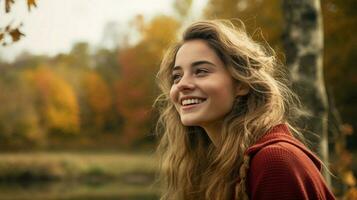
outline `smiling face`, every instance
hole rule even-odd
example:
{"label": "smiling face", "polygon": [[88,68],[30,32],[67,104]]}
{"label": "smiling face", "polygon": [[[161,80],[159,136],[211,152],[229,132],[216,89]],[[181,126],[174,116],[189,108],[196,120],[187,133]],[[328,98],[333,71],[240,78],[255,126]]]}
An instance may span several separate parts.
{"label": "smiling face", "polygon": [[170,92],[170,98],[179,114],[183,125],[190,126],[198,126],[205,127],[220,121],[231,111],[235,97],[237,96],[236,87],[233,79],[225,67],[224,64],[212,48],[210,48],[206,42],[202,40],[192,40],[184,43],[178,51],[176,55],[175,64],[172,73],[172,77],[173,83]]}

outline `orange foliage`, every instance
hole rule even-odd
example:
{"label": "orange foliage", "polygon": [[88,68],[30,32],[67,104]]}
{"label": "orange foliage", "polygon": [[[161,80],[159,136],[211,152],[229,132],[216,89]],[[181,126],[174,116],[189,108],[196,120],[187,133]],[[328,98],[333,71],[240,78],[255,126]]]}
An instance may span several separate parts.
{"label": "orange foliage", "polygon": [[142,36],[142,40],[135,46],[130,48],[124,49],[119,52],[119,60],[121,67],[121,79],[116,82],[116,93],[117,97],[116,106],[117,109],[125,119],[123,135],[123,143],[129,144],[143,137],[150,127],[150,112],[152,104],[156,95],[155,76],[158,69],[161,56],[163,52],[170,42],[176,38],[176,34],[179,24],[175,19],[165,16],[159,16],[155,18],[148,24],[141,25],[140,29]]}
{"label": "orange foliage", "polygon": [[93,112],[94,116],[91,116],[95,119],[94,120],[96,126],[101,127],[103,124],[106,118],[108,111],[110,111],[112,104],[112,99],[111,94],[109,88],[107,84],[97,73],[93,72],[89,72],[84,76],[83,85],[84,92],[85,98],[88,102],[90,108]]}
{"label": "orange foliage", "polygon": [[346,193],[346,194],[343,199],[346,200],[356,200],[357,198],[357,189],[355,188],[350,188]]}

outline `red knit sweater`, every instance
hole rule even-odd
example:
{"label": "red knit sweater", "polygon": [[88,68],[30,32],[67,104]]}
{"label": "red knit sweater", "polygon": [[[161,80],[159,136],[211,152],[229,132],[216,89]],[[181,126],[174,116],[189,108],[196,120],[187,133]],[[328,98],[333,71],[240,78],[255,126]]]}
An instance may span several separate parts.
{"label": "red knit sweater", "polygon": [[256,200],[308,200],[306,199],[315,200],[336,199],[326,185],[323,178],[320,173],[321,167],[321,161],[300,142],[291,135],[287,126],[282,124],[276,126],[260,139],[256,144],[249,148],[246,152],[251,158],[250,166],[247,179],[247,184],[249,199]]}

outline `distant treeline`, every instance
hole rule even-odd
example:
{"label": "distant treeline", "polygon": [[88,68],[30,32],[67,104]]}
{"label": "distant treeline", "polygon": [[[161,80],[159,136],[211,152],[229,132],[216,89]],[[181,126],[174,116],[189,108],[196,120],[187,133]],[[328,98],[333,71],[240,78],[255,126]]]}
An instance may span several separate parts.
{"label": "distant treeline", "polygon": [[[135,147],[154,144],[154,128],[157,115],[151,106],[158,92],[155,82],[155,75],[158,69],[162,54],[171,42],[175,40],[184,21],[189,18],[189,3],[186,8],[175,3],[173,16],[159,15],[149,20],[141,16],[137,16],[131,23],[133,28],[116,47],[111,49],[101,48],[94,48],[83,42],[75,44],[69,53],[56,55],[52,57],[31,55],[25,52],[10,64],[0,60],[0,149],[37,147],[44,148],[69,147],[75,148],[90,147],[117,148],[124,147]],[[328,0],[322,2],[325,40],[324,69],[326,85],[332,95],[344,121],[356,127],[357,107],[355,86],[357,78],[354,61],[357,50],[354,44],[356,28],[354,24],[356,20],[356,13],[353,9],[352,1],[343,2]],[[278,53],[283,52],[281,42],[283,23],[280,1],[246,1],[218,0],[210,0],[204,10],[204,18],[240,18],[245,22],[248,30],[254,38],[259,39],[259,27],[265,38]],[[129,42],[134,29],[139,38],[134,45]],[[350,140],[350,144],[355,144],[354,140]]]}
{"label": "distant treeline", "polygon": [[[79,147],[91,145],[113,147],[120,145],[127,147],[132,145],[153,143],[153,128],[156,120],[152,108],[157,91],[155,84],[155,76],[162,51],[175,36],[175,31],[179,25],[172,19],[164,16],[159,16],[147,24],[139,42],[133,46],[119,47],[111,50],[103,49],[92,50],[87,43],[76,43],[68,54],[61,54],[53,57],[29,55],[25,53],[18,57],[15,62],[8,64],[3,61],[0,65],[1,74],[0,79],[0,144],[2,148],[34,146],[47,147],[66,145]],[[160,31],[156,32],[159,27]]]}

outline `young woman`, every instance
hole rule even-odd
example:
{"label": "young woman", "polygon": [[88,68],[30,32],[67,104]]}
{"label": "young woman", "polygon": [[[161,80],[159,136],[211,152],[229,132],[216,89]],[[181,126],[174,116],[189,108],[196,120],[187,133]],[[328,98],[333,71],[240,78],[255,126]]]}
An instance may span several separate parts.
{"label": "young woman", "polygon": [[285,200],[300,199],[335,199],[326,185],[320,173],[321,161],[297,139],[302,137],[297,133],[292,134],[291,118],[294,108],[295,96],[278,77],[282,78],[275,56],[272,52],[250,38],[243,28],[235,28],[230,21],[214,20],[195,22],[184,31],[182,40],[169,49],[164,57],[158,73],[159,86],[162,92],[156,102],[159,106],[160,116],[157,129],[162,134],[158,150],[161,156],[162,179],[165,190],[161,200],[199,200],[264,199]]}

